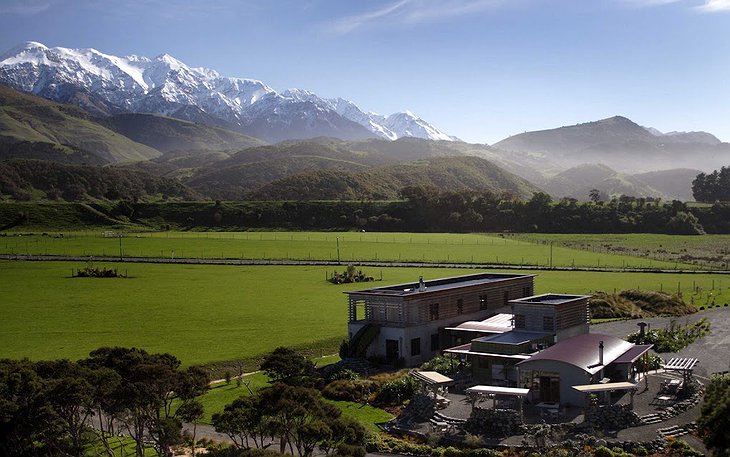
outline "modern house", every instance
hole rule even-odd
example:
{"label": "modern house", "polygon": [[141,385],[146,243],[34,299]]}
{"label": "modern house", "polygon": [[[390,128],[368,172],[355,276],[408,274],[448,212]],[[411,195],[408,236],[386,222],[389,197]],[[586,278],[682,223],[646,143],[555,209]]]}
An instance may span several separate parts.
{"label": "modern house", "polygon": [[588,333],[589,327],[588,295],[544,294],[510,300],[509,327],[502,325],[501,328],[494,324],[504,324],[506,316],[495,316],[480,323],[465,323],[450,329],[451,333],[457,332],[452,341],[459,341],[463,338],[462,334],[469,329],[476,331],[491,329],[493,333],[478,336],[469,342],[449,348],[444,352],[467,357],[471,360],[474,378],[478,381],[497,385],[518,384],[518,375],[514,365],[530,358],[531,354],[548,347],[563,339],[576,335]]}
{"label": "modern house", "polygon": [[651,345],[636,345],[612,336],[589,333],[588,295],[544,294],[511,300],[512,329],[500,332],[497,324],[504,323],[504,316],[494,323],[496,316],[480,323],[464,323],[449,330],[458,332],[491,330],[495,333],[475,338],[470,342],[447,349],[443,352],[469,358],[472,364],[474,381],[492,386],[509,386],[529,389],[529,399],[539,402],[580,405],[584,400],[585,394],[573,387],[588,384],[633,381],[637,370],[637,361],[650,349]]}
{"label": "modern house", "polygon": [[406,366],[417,366],[438,354],[442,348],[442,340],[446,342],[446,328],[455,326],[466,321],[479,321],[496,314],[510,312],[510,301],[531,296],[534,289],[534,274],[511,274],[479,273],[469,275],[426,281],[421,278],[416,282],[348,292],[348,324],[350,353],[354,356],[381,358],[390,362],[402,361]]}

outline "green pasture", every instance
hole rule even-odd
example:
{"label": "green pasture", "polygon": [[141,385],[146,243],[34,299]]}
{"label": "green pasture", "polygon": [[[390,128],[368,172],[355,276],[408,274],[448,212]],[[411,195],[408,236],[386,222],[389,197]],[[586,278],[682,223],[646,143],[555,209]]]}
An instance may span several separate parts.
{"label": "green pasture", "polygon": [[559,243],[548,243],[553,238],[520,238],[508,235],[462,234],[328,232],[187,232],[124,233],[120,238],[118,233],[98,231],[44,234],[8,234],[0,238],[0,253],[23,254],[89,256],[124,256],[137,257],[323,260],[340,260],[344,262],[373,261],[411,261],[441,263],[484,263],[521,266],[557,266],[630,268],[685,269],[698,267],[680,260],[664,261],[650,258],[633,251],[621,253],[564,246]]}
{"label": "green pasture", "polygon": [[[42,359],[61,358],[80,359],[97,347],[117,345],[142,347],[153,352],[169,352],[180,358],[185,365],[256,357],[282,345],[314,349],[310,353],[325,355],[336,353],[339,343],[346,335],[347,321],[346,290],[415,281],[421,275],[428,279],[475,273],[473,269],[439,268],[365,268],[366,274],[384,278],[380,283],[333,285],[324,280],[330,268],[305,266],[241,266],[118,264],[105,265],[127,270],[130,278],[71,278],[71,270],[83,266],[76,262],[40,262],[0,261],[0,357]],[[587,293],[598,290],[609,291],[634,288],[682,292],[685,298],[703,306],[730,302],[730,279],[729,275],[536,271],[536,292]]]}
{"label": "green pasture", "polygon": [[507,236],[512,240],[547,245],[551,242],[555,246],[592,252],[598,254],[612,254],[646,258],[658,261],[684,263],[707,268],[730,269],[730,235],[675,235],[653,234],[511,234]]}

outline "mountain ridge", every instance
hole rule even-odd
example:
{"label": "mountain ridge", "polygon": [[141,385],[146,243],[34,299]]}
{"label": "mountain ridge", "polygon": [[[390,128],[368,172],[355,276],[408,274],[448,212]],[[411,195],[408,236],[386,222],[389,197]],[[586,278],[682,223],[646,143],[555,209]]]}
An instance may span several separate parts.
{"label": "mountain ridge", "polygon": [[[50,48],[38,42],[26,42],[6,51],[0,60],[0,82],[20,90],[58,101],[74,101],[99,113],[117,114],[121,110],[131,112],[160,114],[195,121],[201,117],[185,108],[194,106],[207,115],[237,127],[239,132],[274,142],[283,140],[325,136],[353,139],[376,137],[392,139],[411,136],[450,141],[455,139],[411,113],[396,113],[388,117],[364,112],[353,103],[343,99],[326,99],[300,89],[290,89],[280,93],[256,79],[226,77],[211,69],[191,67],[166,53],[152,58],[133,55],[122,57],[105,54],[92,48],[74,49],[59,47]],[[195,118],[183,117],[191,113]]]}

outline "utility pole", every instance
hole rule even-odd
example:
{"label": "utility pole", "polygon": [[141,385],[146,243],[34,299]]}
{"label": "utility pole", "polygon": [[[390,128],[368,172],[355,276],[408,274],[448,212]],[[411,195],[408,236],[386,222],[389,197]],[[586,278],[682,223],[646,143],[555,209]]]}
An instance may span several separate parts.
{"label": "utility pole", "polygon": [[120,231],[119,236],[119,251],[120,261],[121,261],[123,257],[122,238],[123,235]]}

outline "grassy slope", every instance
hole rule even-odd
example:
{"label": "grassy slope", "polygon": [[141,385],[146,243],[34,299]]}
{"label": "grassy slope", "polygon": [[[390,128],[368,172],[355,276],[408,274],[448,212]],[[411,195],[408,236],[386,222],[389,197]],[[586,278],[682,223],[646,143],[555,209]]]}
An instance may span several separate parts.
{"label": "grassy slope", "polygon": [[[333,286],[324,279],[330,269],[323,267],[278,267],[190,266],[133,264],[117,265],[134,277],[129,279],[91,279],[69,278],[72,268],[82,267],[84,263],[0,261],[0,289],[2,293],[3,318],[0,322],[0,357],[41,359],[64,357],[75,359],[86,356],[90,350],[105,345],[141,346],[151,351],[171,352],[187,364],[252,357],[272,350],[279,345],[301,345],[321,348],[319,353],[333,353],[346,333],[347,309],[344,291],[361,288],[362,284]],[[706,300],[713,281],[725,289],[713,291],[718,302],[730,302],[730,280],[714,275],[696,275],[570,272],[547,272],[537,272],[536,292],[587,293],[597,290],[613,291],[629,288],[676,290],[679,282],[687,298],[694,282],[704,290],[692,300],[699,305]],[[476,272],[474,270],[415,268],[365,269],[368,274],[378,277],[383,273],[383,285],[412,281],[422,274],[428,279]]]}
{"label": "grassy slope", "polygon": [[6,137],[6,141],[16,142],[21,141],[35,141],[53,143],[68,144],[93,153],[111,162],[145,160],[159,156],[160,152],[148,146],[135,142],[124,136],[114,132],[93,121],[87,113],[78,108],[68,105],[62,105],[37,97],[20,93],[0,84],[0,137]]}

